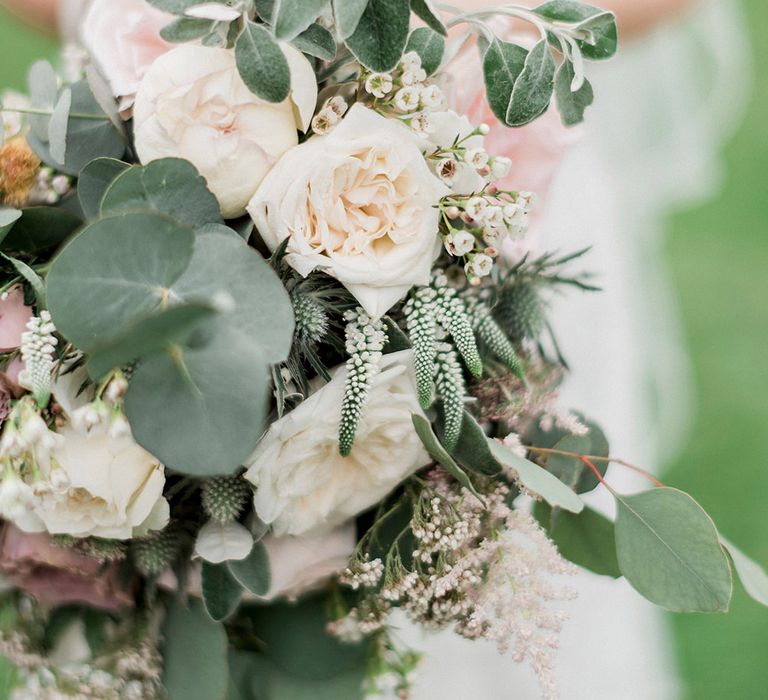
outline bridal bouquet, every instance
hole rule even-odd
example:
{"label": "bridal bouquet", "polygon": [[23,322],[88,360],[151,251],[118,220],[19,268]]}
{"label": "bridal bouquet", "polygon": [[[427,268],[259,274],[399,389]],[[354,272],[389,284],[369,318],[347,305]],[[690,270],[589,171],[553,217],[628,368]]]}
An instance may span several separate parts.
{"label": "bridal bouquet", "polygon": [[[0,159],[0,421],[3,606],[0,621],[0,653],[13,663],[12,698],[167,698],[181,700],[407,697],[419,657],[397,635],[401,621],[495,643],[501,652],[534,666],[545,697],[553,697],[553,654],[563,617],[556,603],[571,596],[565,578],[576,566],[627,580],[646,598],[672,611],[725,611],[730,603],[733,564],[754,597],[768,603],[765,573],[725,540],[692,497],[654,481],[651,491],[618,494],[603,477],[613,457],[600,427],[557,404],[558,386],[566,369],[546,317],[553,290],[564,285],[594,290],[588,275],[572,270],[586,251],[536,253],[524,235],[535,194],[514,188],[517,175],[507,154],[485,149],[490,127],[454,110],[458,96],[470,86],[452,80],[451,65],[471,56],[497,130],[522,126],[556,109],[565,126],[579,123],[593,98],[584,63],[613,56],[618,38],[613,14],[569,0],[553,0],[533,9],[512,5],[465,13],[421,0],[93,0],[82,21],[80,45],[68,47],[59,73],[45,61],[31,67],[28,95],[3,95]],[[617,499],[616,522],[585,506],[581,496],[601,485]],[[511,20],[521,25],[517,44],[494,33]]]}

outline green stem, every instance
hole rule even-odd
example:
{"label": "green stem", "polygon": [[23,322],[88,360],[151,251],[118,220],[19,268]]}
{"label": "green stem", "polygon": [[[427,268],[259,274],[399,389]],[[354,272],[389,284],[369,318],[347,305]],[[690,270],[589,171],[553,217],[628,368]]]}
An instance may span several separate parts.
{"label": "green stem", "polygon": [[[52,116],[52,110],[47,110],[35,108],[13,108],[1,107],[0,112],[8,112],[33,115]],[[78,119],[104,121],[109,121],[109,117],[105,115],[85,114],[86,113],[71,112],[69,115],[70,118]]]}

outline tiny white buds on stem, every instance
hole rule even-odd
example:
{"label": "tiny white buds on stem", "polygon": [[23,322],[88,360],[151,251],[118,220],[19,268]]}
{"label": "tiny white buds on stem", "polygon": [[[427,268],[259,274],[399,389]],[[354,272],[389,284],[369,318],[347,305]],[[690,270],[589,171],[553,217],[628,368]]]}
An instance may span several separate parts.
{"label": "tiny white buds on stem", "polygon": [[392,92],[394,85],[392,76],[390,74],[382,73],[376,73],[369,75],[365,82],[365,88],[367,92],[377,98],[382,99]]}

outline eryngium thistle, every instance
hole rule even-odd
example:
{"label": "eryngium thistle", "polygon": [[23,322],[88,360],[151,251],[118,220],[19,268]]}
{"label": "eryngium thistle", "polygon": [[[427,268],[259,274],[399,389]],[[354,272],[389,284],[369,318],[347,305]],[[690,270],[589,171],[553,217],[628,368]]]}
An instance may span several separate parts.
{"label": "eryngium thistle", "polygon": [[240,475],[215,477],[207,480],[204,484],[202,490],[202,504],[206,514],[209,518],[222,523],[237,519],[241,514],[252,494],[251,485]]}
{"label": "eryngium thistle", "polygon": [[327,333],[329,328],[328,314],[321,303],[310,295],[295,293],[292,298],[296,323],[296,337],[301,341],[315,343],[321,342]]}
{"label": "eryngium thistle", "polygon": [[133,540],[131,544],[134,561],[140,572],[147,576],[157,575],[170,567],[174,562],[179,554],[180,544],[178,533],[172,528],[167,527],[161,531],[140,539]]}
{"label": "eryngium thistle", "polygon": [[518,282],[504,287],[501,291],[498,302],[494,310],[494,316],[508,337],[514,341],[521,341],[527,339],[536,339],[542,331],[545,323],[544,306],[535,285],[528,282]]}

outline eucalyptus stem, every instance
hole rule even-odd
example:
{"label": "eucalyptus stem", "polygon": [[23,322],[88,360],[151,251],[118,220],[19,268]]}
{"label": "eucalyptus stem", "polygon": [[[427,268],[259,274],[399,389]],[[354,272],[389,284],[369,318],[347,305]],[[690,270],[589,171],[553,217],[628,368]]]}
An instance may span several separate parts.
{"label": "eucalyptus stem", "polygon": [[[47,116],[52,116],[52,110],[47,110],[35,108],[16,108],[0,107],[0,112],[7,112],[34,115]],[[109,117],[105,115],[86,114],[85,113],[72,112],[68,114],[70,118],[79,119],[101,121],[109,121]]]}

